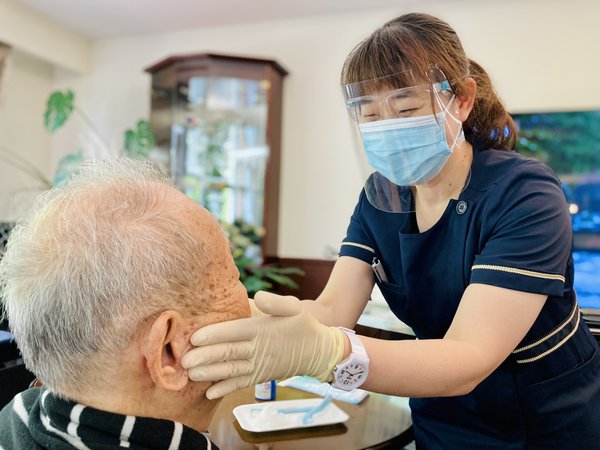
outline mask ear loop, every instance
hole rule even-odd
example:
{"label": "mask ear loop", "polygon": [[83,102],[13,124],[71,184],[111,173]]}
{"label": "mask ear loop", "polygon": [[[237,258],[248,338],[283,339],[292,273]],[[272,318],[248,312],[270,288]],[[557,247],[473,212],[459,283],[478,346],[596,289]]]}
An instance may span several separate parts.
{"label": "mask ear loop", "polygon": [[[456,98],[457,97],[453,93],[448,105],[444,105],[439,95],[438,90],[434,88],[434,92],[437,100],[442,110],[444,117],[449,116],[455,123],[460,125],[460,132],[455,135],[453,139],[452,143],[449,148],[452,151],[458,146],[462,144],[465,141],[464,132],[461,121],[455,117],[453,115],[449,110],[450,107]],[[445,81],[439,84],[443,86],[449,82]]]}
{"label": "mask ear loop", "polygon": [[[439,97],[438,91],[434,89],[435,94],[436,98],[441,106],[442,112],[445,118],[446,114],[460,126],[460,133],[457,134],[453,140],[452,145],[449,147],[452,152],[456,146],[461,145],[465,141],[464,130],[462,126],[462,122],[460,120],[453,116],[449,109],[452,104],[456,98],[456,94],[453,93],[451,98],[446,107]],[[460,193],[464,192],[470,183],[472,172],[470,168],[464,185]],[[458,143],[459,137],[462,140]],[[446,81],[442,83],[448,83]]]}

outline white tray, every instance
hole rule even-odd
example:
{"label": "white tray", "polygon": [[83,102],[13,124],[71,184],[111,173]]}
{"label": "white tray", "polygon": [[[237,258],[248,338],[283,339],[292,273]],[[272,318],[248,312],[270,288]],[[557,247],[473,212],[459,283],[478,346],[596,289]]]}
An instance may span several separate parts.
{"label": "white tray", "polygon": [[252,432],[265,432],[298,428],[304,428],[334,424],[344,422],[350,417],[347,414],[333,403],[331,403],[322,411],[312,416],[312,422],[305,424],[302,423],[303,413],[281,414],[276,411],[283,408],[312,407],[317,406],[323,399],[320,398],[306,399],[279,401],[241,405],[233,409],[233,413],[239,424],[244,430]]}

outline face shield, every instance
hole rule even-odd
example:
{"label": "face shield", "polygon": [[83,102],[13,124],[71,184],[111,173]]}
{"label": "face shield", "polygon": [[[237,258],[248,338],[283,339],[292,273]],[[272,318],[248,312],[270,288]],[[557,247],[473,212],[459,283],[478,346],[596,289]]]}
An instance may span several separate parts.
{"label": "face shield", "polygon": [[[370,168],[376,170],[367,179],[365,190],[369,202],[378,209],[389,212],[410,212],[414,210],[412,198],[412,187],[430,181],[442,170],[455,147],[463,142],[462,125],[450,111],[454,98],[448,80],[438,68],[431,72],[430,80],[407,86],[414,78],[412,72],[403,72],[375,79],[344,85],[343,90],[347,108],[354,130]],[[447,119],[453,129],[449,134],[451,138],[450,146],[446,138]],[[361,157],[361,165],[365,166],[365,160]]]}

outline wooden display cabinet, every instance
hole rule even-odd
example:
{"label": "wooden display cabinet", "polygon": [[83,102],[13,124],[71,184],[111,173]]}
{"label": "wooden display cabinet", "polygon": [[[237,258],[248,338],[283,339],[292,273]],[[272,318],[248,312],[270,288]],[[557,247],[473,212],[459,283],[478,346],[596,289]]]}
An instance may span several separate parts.
{"label": "wooden display cabinet", "polygon": [[170,173],[178,188],[207,208],[221,220],[230,223],[240,219],[252,225],[264,227],[266,231],[261,250],[263,258],[277,257],[282,101],[282,83],[287,71],[272,60],[204,53],[194,55],[169,57],[146,69],[152,77],[151,112],[150,120],[156,139],[157,148],[150,157]]}

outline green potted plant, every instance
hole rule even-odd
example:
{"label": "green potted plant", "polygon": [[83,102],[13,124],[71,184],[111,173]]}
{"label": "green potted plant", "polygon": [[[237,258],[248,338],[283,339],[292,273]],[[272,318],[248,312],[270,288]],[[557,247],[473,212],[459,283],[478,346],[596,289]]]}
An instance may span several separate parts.
{"label": "green potted plant", "polygon": [[[110,145],[84,111],[76,107],[74,91],[68,90],[66,92],[56,91],[52,93],[48,99],[44,119],[45,127],[49,132],[54,133],[64,125],[74,112],[86,125],[94,141],[99,144],[107,155],[111,154]],[[124,135],[123,153],[127,156],[138,159],[146,159],[150,150],[155,146],[155,140],[149,123],[141,118],[134,128],[125,130]],[[59,185],[65,182],[77,169],[83,161],[84,157],[82,149],[64,156],[59,162],[53,182],[54,185]]]}
{"label": "green potted plant", "polygon": [[298,285],[289,275],[303,276],[304,272],[297,268],[284,268],[269,264],[265,265],[261,264],[259,254],[261,240],[265,233],[264,228],[252,225],[236,219],[232,224],[222,222],[221,225],[229,239],[231,249],[235,263],[240,273],[240,279],[251,296],[260,290],[270,290],[277,285],[297,289]]}

